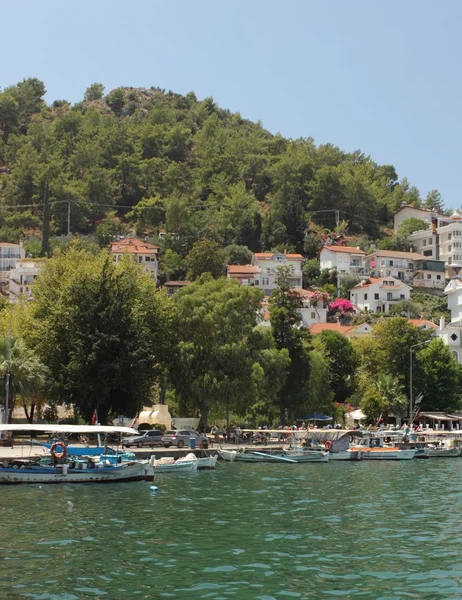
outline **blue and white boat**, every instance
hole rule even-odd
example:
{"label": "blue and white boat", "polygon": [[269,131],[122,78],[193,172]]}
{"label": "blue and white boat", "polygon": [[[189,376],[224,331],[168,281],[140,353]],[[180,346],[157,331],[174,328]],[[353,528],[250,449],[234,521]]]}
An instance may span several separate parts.
{"label": "blue and white boat", "polygon": [[[37,463],[27,462],[4,461],[0,463],[0,484],[35,483],[82,483],[115,482],[153,480],[153,470],[148,461],[126,460],[121,460],[114,463],[108,459],[96,461],[91,458],[81,460],[67,456],[67,448],[64,442],[57,442],[50,448],[51,460]],[[24,425],[8,424],[0,426],[0,431],[52,432],[54,434],[60,434],[64,437],[72,433],[97,433],[105,435],[114,434],[133,434],[134,430],[127,427],[65,425]]]}

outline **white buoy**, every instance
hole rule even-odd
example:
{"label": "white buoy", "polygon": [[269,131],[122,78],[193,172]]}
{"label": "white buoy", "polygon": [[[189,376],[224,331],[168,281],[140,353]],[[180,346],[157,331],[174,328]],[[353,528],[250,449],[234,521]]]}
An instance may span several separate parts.
{"label": "white buoy", "polygon": [[150,486],[150,491],[152,492],[156,492],[158,491],[158,487],[153,485]]}

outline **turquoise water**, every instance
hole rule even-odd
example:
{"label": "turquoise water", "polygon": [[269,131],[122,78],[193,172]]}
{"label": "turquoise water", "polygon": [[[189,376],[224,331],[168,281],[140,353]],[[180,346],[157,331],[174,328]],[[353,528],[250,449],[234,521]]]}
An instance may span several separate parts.
{"label": "turquoise water", "polygon": [[216,471],[186,475],[166,474],[157,476],[158,494],[151,495],[148,483],[47,486],[5,486],[1,487],[0,548],[0,598],[11,600],[30,598],[37,600],[124,599],[224,599],[263,600],[364,598],[376,600],[462,598],[462,549],[459,542],[462,523],[462,459],[436,459],[424,461],[343,463],[296,465],[219,463]]}

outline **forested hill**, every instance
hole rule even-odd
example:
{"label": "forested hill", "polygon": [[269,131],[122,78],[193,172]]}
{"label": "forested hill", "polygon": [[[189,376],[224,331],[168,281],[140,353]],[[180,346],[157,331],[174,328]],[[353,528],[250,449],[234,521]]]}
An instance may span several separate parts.
{"label": "forested hill", "polygon": [[[340,220],[347,220],[349,232],[376,238],[380,236],[380,227],[389,224],[392,214],[402,202],[419,205],[419,191],[404,179],[400,181],[392,165],[378,165],[360,150],[349,153],[329,144],[317,146],[312,138],[292,140],[268,132],[263,127],[217,106],[212,98],[198,100],[193,92],[184,96],[156,88],[144,89],[118,88],[105,95],[102,84],[94,84],[87,89],[83,101],[73,105],[64,100],[57,100],[50,105],[44,103],[45,85],[37,79],[28,79],[4,90],[0,96],[0,205],[24,207],[0,209],[0,241],[16,241],[21,236],[41,227],[44,200],[48,199],[51,207],[51,232],[57,235],[67,231],[67,203],[71,200],[71,229],[73,233],[93,233],[99,226],[116,233],[128,223],[135,225],[139,235],[156,234],[160,228],[177,235],[186,251],[198,238],[207,237],[223,245],[234,244],[247,245],[252,251],[276,248],[303,252],[306,225],[314,223],[332,229],[335,225],[335,212],[316,212],[338,209]],[[427,204],[441,201],[436,191],[427,197]]]}

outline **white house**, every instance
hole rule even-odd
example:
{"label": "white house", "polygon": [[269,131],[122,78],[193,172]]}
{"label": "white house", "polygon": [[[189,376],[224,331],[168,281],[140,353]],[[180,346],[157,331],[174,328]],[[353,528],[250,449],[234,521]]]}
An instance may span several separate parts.
{"label": "white house", "polygon": [[42,260],[27,259],[29,260],[25,260],[17,261],[15,267],[10,270],[9,275],[9,298],[10,302],[14,302],[18,300],[21,295],[28,297],[32,297],[32,289],[33,283],[45,262]]}
{"label": "white house", "polygon": [[[302,320],[301,326],[304,327],[309,328],[316,323],[326,323],[328,310],[328,300],[327,296],[314,290],[294,289],[300,296],[302,302],[302,306],[299,310]],[[261,314],[262,320],[261,325],[270,326],[270,311],[268,298],[265,298],[261,306]]]}
{"label": "white house", "polygon": [[142,265],[144,269],[150,273],[155,280],[157,280],[158,274],[158,247],[146,242],[140,240],[136,238],[125,238],[111,244],[111,252],[114,262],[117,262],[121,260],[124,254],[131,254],[137,262]]}
{"label": "white house", "polygon": [[443,261],[429,259],[422,255],[414,252],[403,252],[387,250],[381,250],[366,256],[364,260],[366,269],[370,276],[380,278],[391,276],[413,286],[444,289],[445,285],[445,266]]}
{"label": "white house", "polygon": [[422,227],[427,229],[427,225],[431,218],[435,213],[427,209],[419,208],[403,203],[396,213],[394,215],[394,230],[398,231],[402,223],[406,220],[412,218],[421,220],[426,224]]}
{"label": "white house", "polygon": [[384,278],[369,278],[364,280],[350,290],[350,299],[353,304],[361,310],[369,312],[389,313],[391,307],[403,300],[409,300],[410,297],[411,287],[404,283],[393,277],[388,277]]}
{"label": "white house", "polygon": [[286,266],[290,268],[291,272],[289,276],[289,280],[291,287],[298,288],[302,288],[302,266],[303,256],[300,254],[278,253],[272,253],[267,252],[263,253],[255,253],[252,258],[252,266],[257,267],[261,270],[255,280],[255,285],[263,289],[266,295],[270,295],[272,291],[276,288],[275,278],[277,274],[277,268],[281,266]]}
{"label": "white house", "polygon": [[358,248],[338,245],[323,246],[320,252],[320,268],[323,269],[335,270],[341,274],[356,274],[362,275],[365,273],[364,266],[364,262],[365,252]]}

